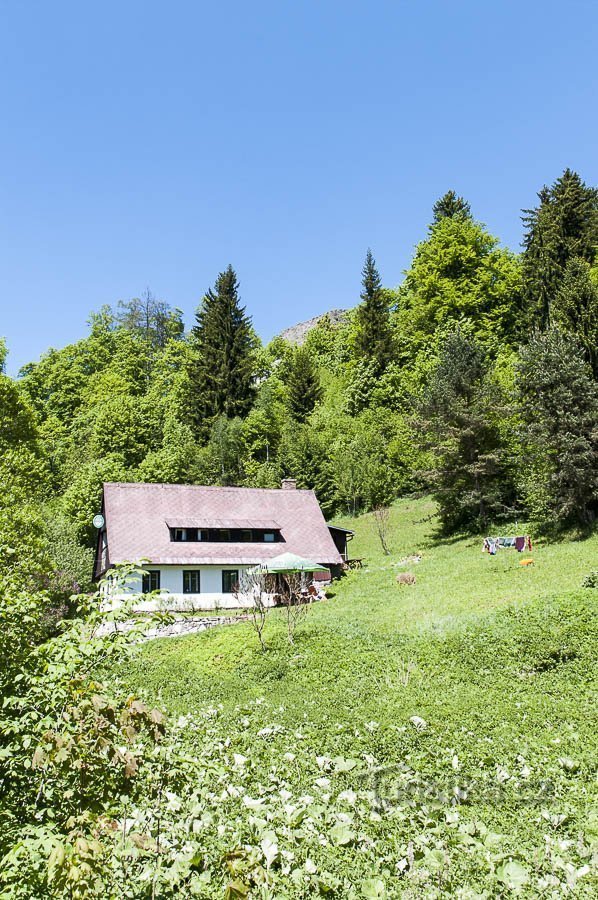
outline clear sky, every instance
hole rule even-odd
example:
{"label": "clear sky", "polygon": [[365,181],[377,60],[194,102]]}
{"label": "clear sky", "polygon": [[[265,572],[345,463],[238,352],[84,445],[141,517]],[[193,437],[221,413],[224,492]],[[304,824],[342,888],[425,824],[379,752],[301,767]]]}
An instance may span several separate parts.
{"label": "clear sky", "polygon": [[469,199],[474,214],[515,250],[521,242],[520,209],[534,204],[536,191],[569,165],[594,185],[598,182],[598,7],[594,0],[494,0],[388,0],[218,0],[94,0],[0,0],[0,334],[8,339],[10,373],[51,346],[60,346],[85,334],[89,311],[139,294],[147,285],[157,296],[184,310],[188,324],[202,294],[229,261],[240,275],[242,298],[265,340],[284,327],[332,308],[351,306],[358,300],[361,266],[368,245],[373,248],[385,285],[397,284],[427,226],[434,200],[451,187]]}

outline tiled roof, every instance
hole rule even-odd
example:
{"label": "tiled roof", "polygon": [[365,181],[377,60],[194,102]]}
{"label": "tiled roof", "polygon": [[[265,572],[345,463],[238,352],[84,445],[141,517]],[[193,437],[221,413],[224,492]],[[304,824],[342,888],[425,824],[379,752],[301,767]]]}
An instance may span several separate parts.
{"label": "tiled roof", "polygon": [[199,517],[167,518],[167,525],[171,528],[225,529],[245,529],[268,530],[277,530],[281,528],[278,522],[268,519],[242,519],[235,517],[213,519],[205,517]]}
{"label": "tiled roof", "polygon": [[[326,565],[340,565],[342,559],[333,541],[314,493],[306,490],[272,489],[133,483],[104,483],[104,506],[110,563],[133,562],[144,559],[154,564],[256,564],[288,551]],[[171,542],[169,528],[176,522],[176,527],[212,527],[203,523],[227,522],[216,527],[280,528],[284,543]]]}

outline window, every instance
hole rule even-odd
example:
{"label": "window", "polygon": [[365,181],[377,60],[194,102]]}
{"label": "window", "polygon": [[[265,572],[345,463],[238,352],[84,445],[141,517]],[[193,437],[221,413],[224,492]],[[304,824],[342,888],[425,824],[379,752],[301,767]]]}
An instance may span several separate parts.
{"label": "window", "polygon": [[200,575],[200,570],[183,570],[183,592],[197,594],[201,592]]}
{"label": "window", "polygon": [[238,570],[222,570],[222,593],[233,593],[238,589],[239,574]]}
{"label": "window", "polygon": [[170,527],[170,540],[174,542],[239,542],[248,543],[281,541],[282,537],[278,529],[266,531],[262,529],[240,528],[208,528],[186,527]]}
{"label": "window", "polygon": [[142,593],[149,593],[160,589],[160,570],[151,570],[142,575]]}

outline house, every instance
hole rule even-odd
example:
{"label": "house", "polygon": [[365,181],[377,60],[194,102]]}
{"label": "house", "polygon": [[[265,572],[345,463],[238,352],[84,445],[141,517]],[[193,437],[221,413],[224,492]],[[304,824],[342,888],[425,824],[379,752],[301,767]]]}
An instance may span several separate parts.
{"label": "house", "polygon": [[202,609],[243,606],[243,599],[235,595],[240,572],[289,551],[327,567],[325,579],[338,572],[346,555],[346,533],[328,527],[313,491],[297,489],[295,480],[286,479],[278,489],[135,483],[105,483],[103,487],[102,514],[95,520],[99,524],[94,573],[96,579],[102,578],[117,563],[142,561],[146,574],[132,581],[126,591],[139,594],[161,590],[171,607]]}

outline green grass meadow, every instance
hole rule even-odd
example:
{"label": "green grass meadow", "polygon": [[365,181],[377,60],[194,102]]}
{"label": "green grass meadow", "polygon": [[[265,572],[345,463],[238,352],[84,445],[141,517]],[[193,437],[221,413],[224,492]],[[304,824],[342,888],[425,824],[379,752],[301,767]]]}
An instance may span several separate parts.
{"label": "green grass meadow", "polygon": [[[210,726],[181,729],[181,740],[199,754],[206,750],[228,762],[236,752],[244,759],[243,791],[270,799],[272,779],[294,798],[307,795],[316,807],[306,818],[319,824],[305,834],[280,823],[275,812],[263,819],[276,833],[278,857],[260,883],[247,867],[234,872],[242,897],[410,897],[595,896],[598,889],[592,878],[592,852],[598,832],[596,797],[596,589],[582,589],[583,577],[598,566],[598,537],[554,543],[535,542],[532,554],[503,549],[494,557],[482,553],[482,538],[442,541],[435,537],[434,503],[421,499],[400,501],[392,508],[388,557],[382,553],[371,515],[338,522],[356,531],[349,550],[365,564],[333,584],[330,598],[311,607],[292,647],[287,644],[282,610],[272,611],[266,630],[267,652],[262,652],[252,628],[244,624],[145,643],[119,678],[168,710],[172,717],[196,717]],[[211,838],[214,847],[259,846],[262,831],[241,806],[223,817],[225,832]],[[205,871],[205,897],[223,896],[228,871],[213,860]],[[415,585],[396,585],[396,575],[407,570],[417,575]],[[421,553],[419,564],[398,565],[404,557]],[[533,565],[521,567],[520,559],[532,557]]]}

